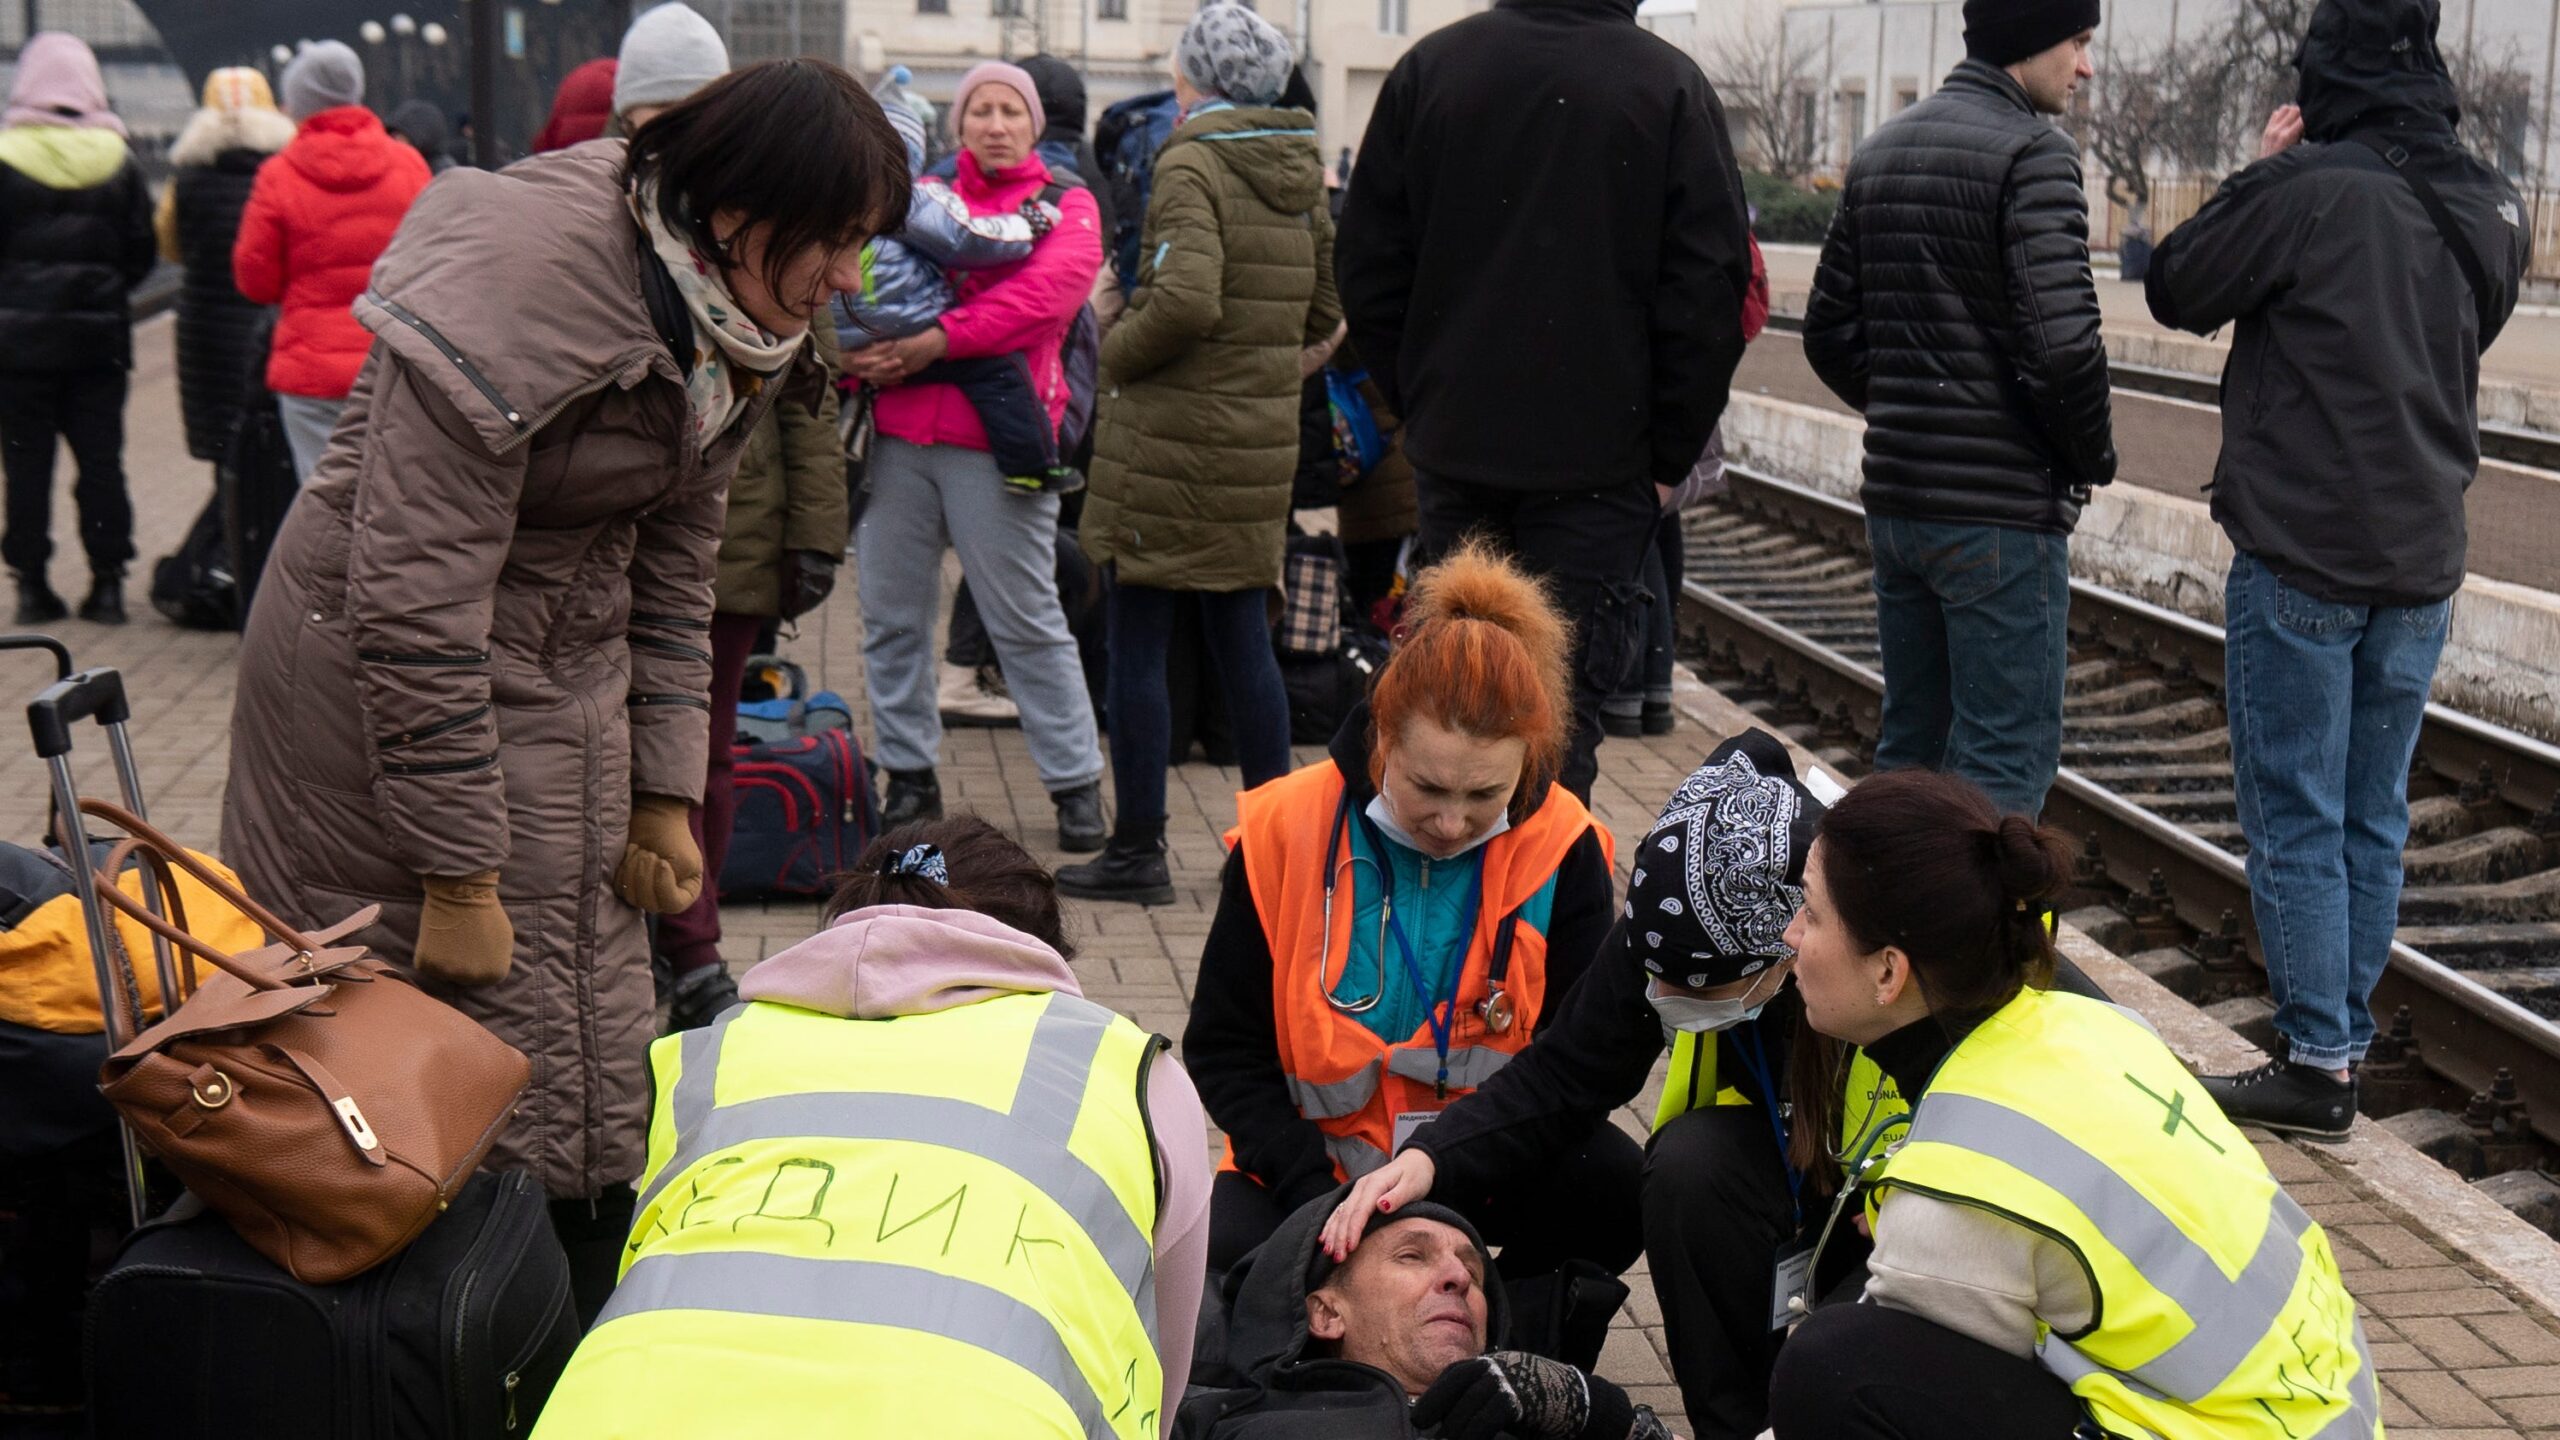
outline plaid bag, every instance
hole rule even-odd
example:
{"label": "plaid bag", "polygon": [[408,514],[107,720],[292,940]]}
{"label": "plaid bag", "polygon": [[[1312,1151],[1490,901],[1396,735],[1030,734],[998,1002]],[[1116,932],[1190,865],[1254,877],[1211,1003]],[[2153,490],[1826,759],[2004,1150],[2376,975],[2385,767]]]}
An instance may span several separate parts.
{"label": "plaid bag", "polygon": [[1330,656],[1340,650],[1343,632],[1344,566],[1338,541],[1332,536],[1292,536],[1284,559],[1282,612],[1274,643],[1281,655]]}

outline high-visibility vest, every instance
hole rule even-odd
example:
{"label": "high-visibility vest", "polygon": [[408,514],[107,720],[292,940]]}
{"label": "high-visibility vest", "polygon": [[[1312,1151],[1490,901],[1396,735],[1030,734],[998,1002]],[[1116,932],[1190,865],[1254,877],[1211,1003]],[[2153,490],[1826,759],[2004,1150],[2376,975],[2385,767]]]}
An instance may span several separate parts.
{"label": "high-visibility vest", "polygon": [[[1612,838],[1575,797],[1555,785],[1527,819],[1484,843],[1479,911],[1463,957],[1447,1057],[1448,1091],[1439,1093],[1440,1058],[1427,1020],[1403,1041],[1390,1043],[1330,1004],[1319,979],[1320,959],[1329,953],[1338,978],[1349,954],[1355,903],[1347,869],[1339,883],[1329,944],[1323,921],[1326,859],[1341,815],[1346,784],[1335,764],[1325,760],[1239,796],[1239,822],[1226,838],[1243,846],[1246,874],[1273,961],[1273,992],[1278,1058],[1299,1112],[1322,1128],[1338,1177],[1352,1179],[1384,1164],[1394,1149],[1398,1116],[1433,1115],[1490,1077],[1528,1044],[1544,1011],[1547,938],[1517,913],[1553,879],[1566,856],[1586,831],[1597,833],[1607,854]],[[1477,1011],[1490,994],[1497,950],[1505,957],[1502,989],[1513,1014],[1507,1030],[1494,1031]],[[1236,1168],[1230,1143],[1220,1168]],[[1382,983],[1403,983],[1391,968]]]}
{"label": "high-visibility vest", "polygon": [[1879,1236],[1891,1233],[1896,1188],[1983,1209],[2064,1244],[2085,1267],[2095,1300],[2093,1320],[2077,1333],[2043,1330],[2037,1356],[2079,1395],[2110,1434],[2176,1440],[2207,1434],[2239,1440],[2374,1440],[2383,1429],[2372,1360],[2325,1234],[2277,1184],[2254,1148],[2140,1019],[2105,1002],[2028,989],[1959,1042],[1916,1105],[1907,1139],[1880,1166]]}
{"label": "high-visibility vest", "polygon": [[[1884,1074],[1863,1049],[1853,1048],[1844,1082],[1839,1129],[1830,1146],[1847,1170],[1860,1150],[1880,1154],[1907,1125],[1908,1109],[1891,1077]],[[1673,1039],[1669,1068],[1651,1129],[1655,1131],[1700,1105],[1737,1106],[1751,1103],[1737,1088],[1719,1083],[1721,1046],[1704,1042],[1723,1040],[1724,1035],[1678,1032]],[[1783,1085],[1783,1080],[1773,1075],[1772,1082]]]}
{"label": "high-visibility vest", "polygon": [[711,1026],[657,1041],[650,1051],[657,1089],[646,1163],[620,1284],[542,1413],[541,1432],[555,1440],[831,1433],[997,1440],[1156,1440],[1162,1395],[1153,1250],[1158,1178],[1140,1096],[1158,1040],[1108,1009],[1066,994],[1024,993],[892,1020],[851,1020],[760,1001],[733,1008]]}

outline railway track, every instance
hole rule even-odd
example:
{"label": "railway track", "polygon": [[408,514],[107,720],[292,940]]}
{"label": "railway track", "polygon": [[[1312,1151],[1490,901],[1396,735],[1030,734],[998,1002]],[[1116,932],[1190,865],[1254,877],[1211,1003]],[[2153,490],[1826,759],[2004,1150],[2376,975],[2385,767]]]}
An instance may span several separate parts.
{"label": "railway track", "polygon": [[[2433,1152],[2467,1170],[2549,1169],[2560,1148],[2560,747],[2431,705],[2409,778],[2413,822],[2398,942],[2374,1003],[2387,1031],[2361,1072],[2367,1114],[2444,1111]],[[2221,690],[2220,629],[2086,582],[2074,581],[2063,764],[2044,817],[2083,839],[2082,865],[2067,903],[2150,974],[2263,1043],[2270,1013],[2250,910]],[[1871,767],[1882,689],[1863,515],[1854,505],[1735,466],[1732,494],[1690,515],[1682,629],[1688,658],[1746,706],[1853,775]]]}

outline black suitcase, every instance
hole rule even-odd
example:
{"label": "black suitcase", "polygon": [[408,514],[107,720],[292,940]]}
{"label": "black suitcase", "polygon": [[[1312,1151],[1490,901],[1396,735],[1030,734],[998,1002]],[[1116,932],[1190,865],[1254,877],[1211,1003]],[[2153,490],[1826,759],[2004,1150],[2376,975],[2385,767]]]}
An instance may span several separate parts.
{"label": "black suitcase", "polygon": [[566,1258],[552,1230],[543,1190],[523,1172],[480,1173],[417,1241],[384,1265],[337,1286],[305,1286],[251,1249],[219,1218],[184,1201],[179,1213],[135,1231],[91,1297],[86,1341],[92,1434],[102,1440],[256,1437],[260,1440],[500,1439],[527,1435],[580,1338]]}
{"label": "black suitcase", "polygon": [[[120,1137],[128,1212],[137,1225],[89,1296],[82,1336],[91,1435],[100,1440],[212,1440],[254,1436],[261,1440],[498,1440],[527,1433],[580,1338],[568,1264],[540,1187],[525,1174],[480,1172],[409,1246],[377,1268],[336,1286],[305,1285],[244,1244],[225,1222],[186,1197],[149,1224],[145,1160],[128,1131]],[[53,651],[59,678],[27,707],[37,755],[47,763],[65,854],[90,850],[70,758],[77,723],[94,719],[105,731],[125,805],[142,814],[141,786],[126,728],[129,712],[121,675],[111,668],[72,672],[67,650],[45,637],[0,636],[0,650],[40,647]],[[128,1042],[140,1018],[119,1005],[111,974],[137,960],[114,941],[87,867],[74,868],[111,1047]],[[163,994],[186,994],[165,941],[149,957],[161,970]]]}

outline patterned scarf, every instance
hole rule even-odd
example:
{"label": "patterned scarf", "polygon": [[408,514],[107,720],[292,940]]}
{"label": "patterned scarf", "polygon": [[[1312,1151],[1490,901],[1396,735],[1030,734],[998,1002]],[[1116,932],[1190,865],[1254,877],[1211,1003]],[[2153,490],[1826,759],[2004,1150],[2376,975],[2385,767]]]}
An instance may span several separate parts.
{"label": "patterned scarf", "polygon": [[628,199],[658,258],[664,263],[694,323],[695,348],[686,382],[697,447],[707,449],[760,391],[767,379],[782,372],[806,337],[777,338],[750,319],[729,292],[716,265],[698,251],[687,236],[666,226],[651,191],[635,191]]}

